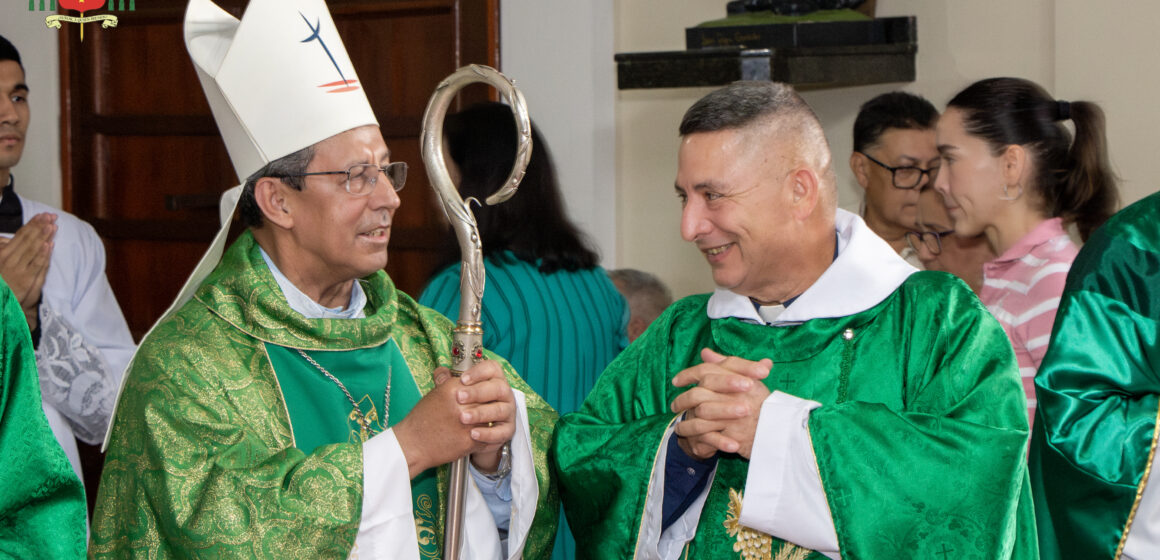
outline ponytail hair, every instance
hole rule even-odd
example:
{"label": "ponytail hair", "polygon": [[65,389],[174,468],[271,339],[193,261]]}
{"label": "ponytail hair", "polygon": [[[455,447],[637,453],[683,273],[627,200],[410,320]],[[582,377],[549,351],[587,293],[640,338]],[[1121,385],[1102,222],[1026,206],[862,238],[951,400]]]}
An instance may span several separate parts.
{"label": "ponytail hair", "polygon": [[[1034,184],[1026,186],[1042,198],[1047,214],[1076,224],[1082,239],[1086,239],[1116,211],[1119,202],[1115,176],[1108,157],[1104,113],[1097,104],[1084,101],[1057,101],[1038,85],[1030,81],[1017,78],[991,78],[974,83],[954,97],[947,105],[963,111],[964,126],[967,132],[986,141],[997,156],[1011,145],[1021,145],[1031,154],[1035,170]],[[1061,121],[1072,120],[1076,131],[1074,140]]]}

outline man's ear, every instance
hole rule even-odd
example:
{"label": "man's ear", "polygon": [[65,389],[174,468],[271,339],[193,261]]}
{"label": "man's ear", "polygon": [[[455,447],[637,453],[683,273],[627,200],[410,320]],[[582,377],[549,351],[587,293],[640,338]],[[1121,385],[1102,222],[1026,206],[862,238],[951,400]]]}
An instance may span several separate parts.
{"label": "man's ear", "polygon": [[820,194],[820,182],[816,173],[808,167],[802,167],[791,172],[787,179],[788,183],[785,187],[790,190],[794,217],[800,221],[805,221],[814,211],[818,205]]}
{"label": "man's ear", "polygon": [[852,171],[858,183],[863,189],[867,188],[869,180],[869,174],[868,161],[864,155],[858,152],[852,152],[849,163]]}
{"label": "man's ear", "polygon": [[293,203],[287,191],[290,187],[277,178],[264,177],[255,182],[254,193],[257,204],[267,222],[283,229],[290,229],[293,225]]}

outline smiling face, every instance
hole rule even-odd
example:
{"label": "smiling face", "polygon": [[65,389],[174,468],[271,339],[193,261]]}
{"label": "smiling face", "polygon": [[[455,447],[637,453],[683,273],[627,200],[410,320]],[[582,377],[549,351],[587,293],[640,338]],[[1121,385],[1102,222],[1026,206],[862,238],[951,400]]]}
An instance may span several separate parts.
{"label": "smiling face", "polygon": [[[279,263],[280,268],[288,268],[317,285],[337,285],[372,273],[385,267],[388,259],[387,248],[393,216],[401,202],[388,179],[381,175],[373,191],[365,196],[353,196],[345,190],[346,175],[306,176],[305,188],[301,191],[286,187],[286,206],[294,222],[290,229],[289,264]],[[347,170],[353,164],[370,163],[382,166],[390,162],[390,153],[377,126],[367,125],[333,136],[315,145],[315,154],[306,172]]]}
{"label": "smiling face", "polygon": [[969,237],[978,235],[993,226],[1008,206],[1001,198],[1006,181],[1001,157],[993,154],[990,146],[982,138],[969,134],[964,128],[962,111],[949,107],[939,120],[937,127],[937,145],[943,161],[934,186],[942,195],[957,234]]}
{"label": "smiling face", "polygon": [[19,162],[23,150],[30,117],[30,110],[28,102],[28,91],[23,70],[17,62],[10,60],[0,61],[0,124],[0,186],[6,185],[10,168]]}
{"label": "smiling face", "polygon": [[724,130],[690,134],[682,140],[678,156],[679,164],[675,187],[682,202],[681,234],[684,239],[695,244],[705,257],[712,270],[714,281],[718,286],[763,302],[781,301],[783,297],[797,295],[779,293],[780,267],[787,262],[795,262],[791,257],[795,244],[789,198],[790,194],[785,181],[790,169],[789,156],[769,147],[781,145],[761,140],[757,132]]}
{"label": "smiling face", "polygon": [[[895,187],[891,171],[867,159],[861,154],[855,154],[854,158],[862,158],[860,173],[856,170],[860,184],[866,189],[866,207],[867,223],[892,230],[888,232],[875,232],[886,237],[895,238],[901,236],[915,222],[919,191],[929,182],[929,175],[923,174],[918,185],[914,188],[904,189]],[[865,150],[867,154],[890,167],[915,167],[925,170],[938,166],[940,162],[933,129],[920,130],[914,129],[890,128],[881,134],[873,145]]]}

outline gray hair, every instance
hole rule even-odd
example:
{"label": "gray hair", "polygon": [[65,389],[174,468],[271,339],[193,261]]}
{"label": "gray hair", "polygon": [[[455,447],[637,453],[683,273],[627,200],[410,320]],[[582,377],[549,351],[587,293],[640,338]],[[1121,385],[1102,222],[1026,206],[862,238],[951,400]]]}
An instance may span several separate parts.
{"label": "gray hair", "polygon": [[821,126],[814,112],[791,86],[776,82],[752,81],[739,81],[710,93],[696,102],[685,114],[680,125],[680,136],[696,133],[745,128],[774,117],[789,116],[804,116]]}
{"label": "gray hair", "polygon": [[257,203],[254,189],[257,181],[265,177],[279,177],[283,183],[299,191],[303,190],[305,183],[305,177],[297,176],[305,173],[314,155],[314,144],[302,149],[272,161],[248,177],[245,181],[244,187],[238,203],[241,222],[244,227],[260,228],[264,222],[261,210]]}
{"label": "gray hair", "polygon": [[825,186],[821,193],[830,206],[837,207],[836,176],[831,166],[832,156],[821,123],[814,111],[790,85],[777,82],[753,81],[738,81],[710,93],[699,100],[687,110],[680,124],[679,132],[682,137],[697,133],[738,130],[770,131],[775,138],[786,140],[799,157],[812,166]]}
{"label": "gray hair", "polygon": [[659,278],[652,274],[635,269],[624,268],[608,271],[608,275],[628,302],[631,314],[640,317],[649,323],[656,319],[673,301],[671,291]]}

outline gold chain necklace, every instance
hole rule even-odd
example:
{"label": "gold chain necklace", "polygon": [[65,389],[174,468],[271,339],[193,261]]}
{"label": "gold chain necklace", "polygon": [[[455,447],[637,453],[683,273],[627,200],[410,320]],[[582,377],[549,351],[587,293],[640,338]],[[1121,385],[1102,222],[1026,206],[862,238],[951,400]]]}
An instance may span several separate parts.
{"label": "gold chain necklace", "polygon": [[[361,414],[361,408],[343,383],[310,356],[300,349],[296,349],[299,354],[322,373],[326,377],[338,385],[352,405],[352,415],[361,427],[361,437],[363,441],[378,433],[370,427],[370,421]],[[394,368],[388,364],[388,378],[384,393],[384,400],[383,423],[389,423],[389,416],[391,385],[391,380]]]}

